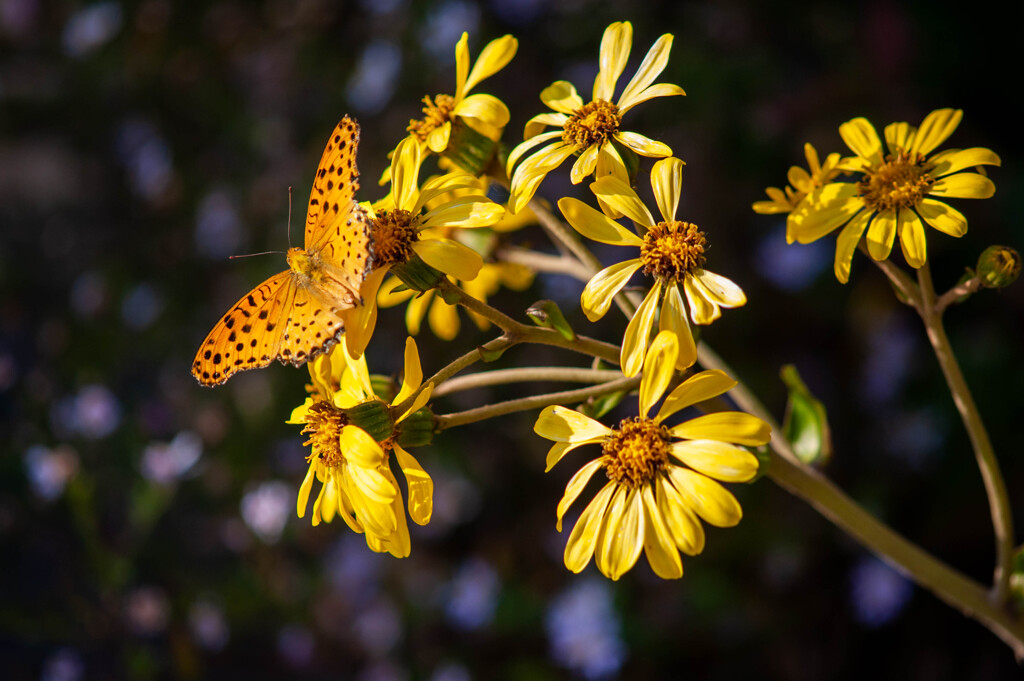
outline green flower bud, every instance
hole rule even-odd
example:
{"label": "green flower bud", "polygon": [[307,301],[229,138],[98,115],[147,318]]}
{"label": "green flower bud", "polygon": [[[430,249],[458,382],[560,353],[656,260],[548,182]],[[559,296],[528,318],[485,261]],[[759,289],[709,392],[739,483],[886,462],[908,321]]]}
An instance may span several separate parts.
{"label": "green flower bud", "polygon": [[432,442],[435,426],[433,413],[428,407],[424,407],[401,421],[398,425],[399,432],[397,438],[397,443],[403,447],[408,448],[427,445]]}
{"label": "green flower bud", "polygon": [[409,289],[422,292],[432,289],[439,283],[444,274],[422,261],[419,256],[415,255],[406,262],[394,265],[391,270]]}
{"label": "green flower bud", "polygon": [[1005,246],[992,245],[983,251],[978,260],[976,270],[983,286],[987,288],[1004,288],[1016,281],[1022,271],[1022,261],[1019,252],[1012,248]]}
{"label": "green flower bud", "polygon": [[460,119],[456,119],[452,127],[448,145],[442,155],[456,166],[478,177],[484,173],[497,152],[498,144],[487,137],[469,127]]}
{"label": "green flower bud", "polygon": [[351,424],[359,427],[372,437],[378,442],[385,440],[394,433],[394,424],[387,404],[379,400],[370,400],[344,410]]}

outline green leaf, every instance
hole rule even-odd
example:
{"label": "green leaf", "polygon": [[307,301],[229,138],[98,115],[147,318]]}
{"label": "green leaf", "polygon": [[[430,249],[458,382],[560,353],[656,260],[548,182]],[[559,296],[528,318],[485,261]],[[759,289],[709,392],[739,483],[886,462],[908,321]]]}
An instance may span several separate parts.
{"label": "green leaf", "polygon": [[575,339],[576,335],[556,303],[551,300],[539,300],[527,309],[526,313],[535,324],[543,328],[554,329],[567,340],[571,341]]}
{"label": "green leaf", "polygon": [[625,391],[619,391],[606,395],[594,398],[586,402],[579,405],[578,411],[591,418],[595,419],[599,419],[620,404],[629,392],[628,390]]}
{"label": "green leaf", "polygon": [[812,395],[800,377],[794,365],[784,365],[780,371],[780,377],[787,387],[789,392],[784,422],[782,427],[784,435],[792,445],[795,454],[805,464],[822,466],[828,462],[832,453],[832,445],[826,410],[823,404]]}

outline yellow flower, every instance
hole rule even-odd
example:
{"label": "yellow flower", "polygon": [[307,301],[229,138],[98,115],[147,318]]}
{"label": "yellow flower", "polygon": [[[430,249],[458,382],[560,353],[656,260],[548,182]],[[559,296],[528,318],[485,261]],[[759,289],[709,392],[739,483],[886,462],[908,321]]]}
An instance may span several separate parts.
{"label": "yellow flower", "polygon": [[561,406],[545,407],[535,425],[536,434],[556,442],[547,455],[547,471],[572,449],[588,444],[601,444],[602,455],[586,464],[571,478],[557,509],[557,527],[560,532],[563,516],[598,470],[604,468],[608,481],[581,514],[567,541],[564,557],[566,567],[576,573],[582,571],[594,555],[599,570],[613,581],[632,568],[643,549],[654,572],[663,579],[679,578],[684,574],[679,552],[695,556],[703,550],[705,538],[699,518],[717,527],[734,527],[742,518],[742,509],[734,496],[716,481],[743,482],[753,478],[759,466],[756,457],[735,445],[759,446],[770,440],[770,427],[756,417],[740,412],[714,412],[670,427],[663,421],[685,408],[728,391],[737,383],[720,371],[705,371],[694,375],[670,393],[653,419],[648,415],[671,381],[678,348],[673,334],[662,332],[652,343],[640,387],[639,416],[624,419],[612,429],[584,415]]}
{"label": "yellow flower", "polygon": [[[408,556],[411,548],[400,488],[389,464],[392,452],[405,477],[409,491],[409,515],[420,525],[428,523],[432,512],[433,482],[416,459],[397,443],[404,421],[427,403],[433,388],[432,382],[424,388],[410,407],[397,415],[373,392],[364,357],[354,359],[345,353],[345,344],[341,343],[309,364],[312,381],[312,394],[292,414],[289,423],[304,424],[303,433],[309,435],[307,442],[311,447],[308,472],[300,488],[297,503],[297,516],[304,517],[314,479],[323,483],[313,506],[312,525],[330,521],[339,514],[354,532],[366,533],[367,544],[372,550],[402,557]],[[390,406],[399,404],[419,389],[422,383],[422,373],[415,342],[408,337],[405,350],[405,369],[402,387]],[[379,442],[365,430],[353,423],[358,415],[374,422],[384,436]]]}
{"label": "yellow flower", "polygon": [[627,184],[612,176],[603,177],[590,185],[599,201],[610,209],[623,214],[646,230],[643,238],[575,198],[562,198],[557,205],[574,228],[588,238],[607,244],[639,247],[640,257],[615,264],[597,273],[586,286],[581,297],[581,305],[589,320],[596,321],[605,315],[616,295],[640,268],[655,281],[627,327],[622,346],[620,363],[624,374],[634,376],[640,371],[657,311],[660,307],[659,330],[673,332],[680,347],[677,368],[684,369],[696,362],[696,350],[681,292],[685,294],[690,318],[695,324],[708,325],[720,316],[722,307],[730,308],[744,305],[747,297],[731,280],[704,269],[706,238],[696,225],[675,219],[681,188],[682,160],[670,158],[656,162],[652,169],[651,182],[662,219],[656,222],[636,193]]}
{"label": "yellow flower", "polygon": [[[680,86],[666,83],[651,84],[666,67],[673,40],[672,34],[662,35],[649,50],[641,65],[616,102],[612,102],[617,82],[627,63],[632,45],[632,27],[629,21],[612,23],[605,31],[600,48],[600,70],[595,80],[591,102],[585,103],[571,83],[559,80],[541,92],[541,101],[555,112],[536,115],[526,124],[523,142],[511,152],[507,164],[511,182],[510,212],[516,213],[529,202],[543,178],[573,154],[578,155],[571,172],[571,180],[576,185],[589,175],[615,174],[628,181],[623,160],[612,142],[616,142],[643,156],[661,158],[673,154],[668,146],[639,134],[620,130],[622,116],[638,104],[656,97],[686,94]],[[512,172],[517,161],[529,151],[546,142],[552,142],[532,155]],[[555,126],[558,130],[541,132],[547,126]]]}
{"label": "yellow flower", "polygon": [[468,95],[469,91],[482,81],[498,72],[507,65],[516,53],[518,41],[509,34],[490,42],[484,49],[470,71],[469,65],[468,34],[464,32],[456,47],[457,82],[454,96],[443,94],[434,97],[424,96],[424,118],[411,120],[407,129],[412,137],[423,143],[433,152],[439,154],[446,150],[451,136],[453,121],[460,120],[469,127],[492,141],[497,142],[509,120],[510,114],[505,104],[495,96],[484,94]]}
{"label": "yellow flower", "polygon": [[830,153],[824,164],[820,163],[818,153],[810,143],[805,143],[804,149],[810,172],[798,166],[791,166],[788,175],[789,185],[782,190],[775,187],[767,187],[766,192],[770,200],[756,202],[751,206],[755,212],[762,214],[771,214],[788,213],[795,209],[809,193],[834,179],[842,171],[837,167],[840,161],[840,153]]}
{"label": "yellow flower", "polygon": [[385,200],[367,209],[371,219],[371,235],[374,269],[367,278],[362,289],[363,305],[356,309],[348,335],[349,350],[355,357],[361,355],[369,339],[366,329],[373,329],[377,314],[377,294],[384,277],[392,267],[408,262],[415,255],[431,267],[465,281],[474,280],[483,264],[482,258],[476,252],[452,239],[437,235],[433,230],[443,228],[473,228],[490,226],[499,221],[505,212],[503,207],[480,194],[461,195],[434,206],[433,200],[457,190],[479,186],[478,180],[470,174],[458,171],[432,178],[419,187],[418,179],[422,158],[421,146],[413,138],[404,138],[395,150],[391,168],[391,192]]}
{"label": "yellow flower", "polygon": [[871,123],[863,118],[856,118],[841,125],[839,129],[843,140],[857,156],[842,160],[839,168],[862,174],[858,182],[832,182],[811,192],[800,206],[789,215],[787,225],[788,242],[810,243],[844,225],[838,237],[834,268],[838,281],[848,282],[853,253],[866,231],[867,249],[872,258],[879,261],[888,258],[898,232],[903,256],[911,267],[920,268],[927,260],[925,224],[956,238],[967,232],[967,220],[960,212],[937,198],[989,198],[996,188],[990,179],[970,169],[983,165],[1000,165],[1000,158],[988,148],[952,149],[933,154],[934,150],[952,134],[961,121],[962,110],[943,109],[930,112],[918,129],[903,122],[891,124],[884,129],[886,148]]}
{"label": "yellow flower", "polygon": [[[417,295],[415,291],[407,290],[395,292],[403,283],[396,277],[384,282],[378,293],[377,305],[384,308],[395,306],[408,302],[406,310],[406,322],[408,333],[418,336],[425,315],[432,332],[440,339],[450,341],[457,336],[462,326],[457,311],[458,305],[450,305],[432,289]],[[512,263],[499,262],[484,264],[477,277],[470,282],[455,282],[468,294],[484,302],[498,291],[502,285],[516,291],[525,290],[533,283],[534,273],[528,267]],[[490,321],[470,311],[470,317],[481,331],[490,327]]]}

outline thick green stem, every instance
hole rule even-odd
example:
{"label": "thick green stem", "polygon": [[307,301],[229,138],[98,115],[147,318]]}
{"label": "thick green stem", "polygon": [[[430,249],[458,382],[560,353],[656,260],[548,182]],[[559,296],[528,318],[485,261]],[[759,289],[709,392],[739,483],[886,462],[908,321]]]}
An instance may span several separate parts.
{"label": "thick green stem", "polygon": [[969,388],[960,369],[945,331],[928,264],[927,263],[917,271],[922,302],[918,310],[926,328],[927,334],[966,429],[980,469],[989,502],[996,542],[996,564],[992,594],[993,601],[1000,605],[1005,604],[1008,596],[1009,577],[1012,571],[1013,539],[1013,523],[1006,486],[989,437]]}
{"label": "thick green stem", "polygon": [[442,430],[516,412],[537,409],[556,404],[564,404],[582,401],[587,399],[617,392],[633,390],[639,387],[641,376],[630,378],[622,378],[596,386],[567,391],[539,395],[502,402],[456,413],[436,416],[437,430]]}

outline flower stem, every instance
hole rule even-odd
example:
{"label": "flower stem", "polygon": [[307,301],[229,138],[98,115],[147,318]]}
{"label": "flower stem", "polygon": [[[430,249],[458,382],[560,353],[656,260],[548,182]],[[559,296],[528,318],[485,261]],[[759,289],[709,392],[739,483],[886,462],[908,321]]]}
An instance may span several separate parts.
{"label": "flower stem", "polygon": [[513,246],[506,246],[501,248],[495,253],[495,257],[505,262],[524,265],[537,272],[545,272],[570,276],[582,282],[588,282],[592,274],[589,269],[576,260],[567,256],[556,256]]}
{"label": "flower stem", "polygon": [[600,383],[621,378],[623,373],[615,370],[600,370],[585,368],[548,367],[519,367],[501,370],[484,371],[451,379],[438,386],[433,393],[434,398],[452,393],[487,386],[521,382],[555,382]]}
{"label": "flower stem", "polygon": [[969,388],[960,369],[942,323],[942,311],[937,300],[929,267],[927,263],[917,271],[922,303],[918,310],[956,406],[964,423],[981,472],[989,502],[996,542],[996,564],[992,594],[993,601],[999,605],[1006,604],[1009,580],[1012,569],[1013,537],[1013,524],[1007,491],[991,442]]}
{"label": "flower stem", "polygon": [[[728,393],[741,408],[767,422],[772,427],[771,458],[767,474],[775,482],[796,496],[811,504],[817,511],[869,549],[956,609],[980,622],[1010,646],[1018,660],[1024,660],[1024,623],[1000,603],[991,599],[984,587],[954,570],[876,519],[839,489],[819,472],[799,462],[772,415],[741,381]],[[702,342],[698,348],[698,360],[703,367],[723,370],[735,379],[737,374],[709,347]]]}
{"label": "flower stem", "polygon": [[516,412],[536,409],[555,404],[575,402],[620,391],[628,391],[639,387],[641,377],[622,378],[591,387],[539,395],[502,402],[456,413],[435,416],[438,431]]}

